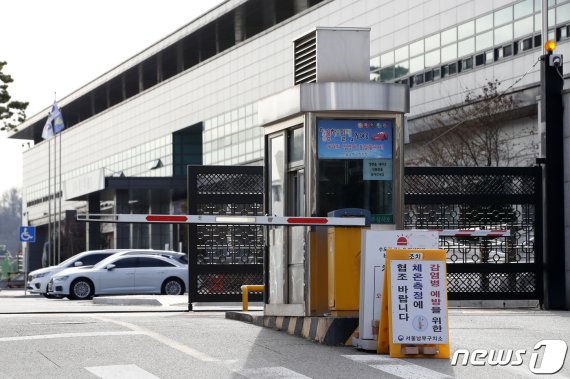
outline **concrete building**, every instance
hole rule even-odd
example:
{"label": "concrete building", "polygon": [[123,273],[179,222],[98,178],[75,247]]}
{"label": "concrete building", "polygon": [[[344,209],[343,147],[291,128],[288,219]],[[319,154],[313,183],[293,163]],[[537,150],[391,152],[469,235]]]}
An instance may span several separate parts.
{"label": "concrete building", "polygon": [[[43,141],[41,135],[48,109],[29,118],[9,138],[34,140],[35,145],[24,153],[23,211],[25,221],[39,228],[39,242],[29,247],[33,253],[39,253],[48,233],[49,201],[55,193],[62,201],[62,218],[71,218],[73,211],[125,213],[184,213],[185,191],[185,167],[189,164],[220,165],[263,165],[263,131],[257,118],[259,101],[301,82],[311,82],[311,66],[307,72],[295,67],[293,40],[317,27],[370,27],[370,80],[407,83],[411,86],[408,126],[410,141],[406,148],[408,159],[422,160],[426,145],[433,145],[438,136],[455,122],[449,111],[464,103],[467,94],[477,95],[489,81],[499,80],[498,92],[512,92],[514,106],[495,120],[508,151],[506,157],[511,165],[532,165],[539,154],[538,97],[540,84],[538,58],[542,53],[540,0],[453,1],[439,0],[378,1],[374,0],[228,0],[129,59],[58,101],[67,127],[57,138],[57,157],[61,153],[61,173],[49,176],[47,156],[54,153],[54,142]],[[90,225],[85,239],[79,238],[75,246],[65,246],[68,254],[93,247],[131,247],[177,248],[182,236],[175,227],[161,225],[105,226]],[[549,36],[558,41],[557,52],[570,57],[570,0],[549,0]],[[73,233],[68,221],[66,233]]]}

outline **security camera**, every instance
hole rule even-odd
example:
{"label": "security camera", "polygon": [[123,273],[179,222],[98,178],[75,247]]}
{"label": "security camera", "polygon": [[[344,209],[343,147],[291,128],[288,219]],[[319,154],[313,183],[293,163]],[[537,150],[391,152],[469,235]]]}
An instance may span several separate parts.
{"label": "security camera", "polygon": [[550,55],[549,58],[549,65],[552,66],[557,67],[562,66],[563,61],[562,56],[563,55]]}

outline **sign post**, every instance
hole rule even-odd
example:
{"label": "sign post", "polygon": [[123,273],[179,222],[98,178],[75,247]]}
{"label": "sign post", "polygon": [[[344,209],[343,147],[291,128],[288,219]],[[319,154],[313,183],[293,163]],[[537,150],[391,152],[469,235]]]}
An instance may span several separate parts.
{"label": "sign post", "polygon": [[[31,243],[35,242],[36,236],[36,230],[34,226],[20,226],[19,235],[20,242],[25,243]],[[24,269],[24,286],[25,290],[24,294],[27,295],[27,281],[29,262],[29,246],[26,245],[25,253],[24,260],[25,258]]]}
{"label": "sign post", "polygon": [[34,226],[20,226],[19,236],[20,240],[20,242],[31,242],[31,243],[35,242],[36,230]]}

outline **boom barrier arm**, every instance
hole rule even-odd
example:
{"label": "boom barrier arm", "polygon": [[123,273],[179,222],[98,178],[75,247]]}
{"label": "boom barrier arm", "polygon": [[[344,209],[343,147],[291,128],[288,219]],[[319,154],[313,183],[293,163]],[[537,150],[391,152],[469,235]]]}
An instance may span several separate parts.
{"label": "boom barrier arm", "polygon": [[230,215],[159,215],[137,214],[77,214],[77,221],[88,222],[113,223],[146,223],[169,224],[214,224],[257,225],[284,226],[367,226],[365,217],[298,217],[276,216],[252,216]]}

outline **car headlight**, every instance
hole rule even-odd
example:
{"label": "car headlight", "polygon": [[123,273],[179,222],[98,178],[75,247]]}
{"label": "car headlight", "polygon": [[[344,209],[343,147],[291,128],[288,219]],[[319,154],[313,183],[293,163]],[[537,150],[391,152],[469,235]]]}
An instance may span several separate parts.
{"label": "car headlight", "polygon": [[50,273],[48,272],[43,272],[45,273],[40,273],[33,276],[35,279],[44,277]]}
{"label": "car headlight", "polygon": [[61,282],[66,281],[69,277],[69,275],[65,275],[63,276],[56,277],[52,280],[54,280],[54,282]]}

